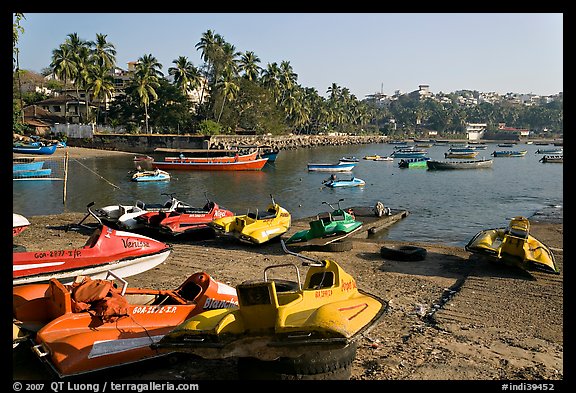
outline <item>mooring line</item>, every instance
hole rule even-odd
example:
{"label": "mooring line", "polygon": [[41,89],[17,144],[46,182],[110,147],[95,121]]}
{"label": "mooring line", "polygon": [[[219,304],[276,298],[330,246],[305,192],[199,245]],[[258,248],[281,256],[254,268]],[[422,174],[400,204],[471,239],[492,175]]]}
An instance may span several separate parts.
{"label": "mooring line", "polygon": [[73,160],[85,168],[89,171],[93,173],[105,181],[112,186],[118,189],[120,189],[121,188],[117,186],[106,179],[100,175],[84,165],[79,161],[75,159]]}

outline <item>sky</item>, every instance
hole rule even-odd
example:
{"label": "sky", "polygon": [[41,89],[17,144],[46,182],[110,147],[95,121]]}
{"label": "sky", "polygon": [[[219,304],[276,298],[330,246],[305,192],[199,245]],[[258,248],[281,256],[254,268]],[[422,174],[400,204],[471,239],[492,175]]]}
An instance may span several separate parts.
{"label": "sky", "polygon": [[563,92],[563,13],[24,13],[25,19],[20,23],[24,30],[18,43],[20,68],[37,72],[49,66],[53,49],[64,43],[68,34],[77,33],[81,39],[94,41],[97,33],[108,35],[106,39],[116,47],[116,66],[127,70],[127,63],[150,53],[160,62],[165,76],[177,57],[184,56],[197,67],[202,66],[201,52],[194,47],[208,29],[220,35],[240,52],[252,51],[261,59],[260,66],[264,68],[270,63],[289,61],[301,86],[314,88],[326,98],[328,88],[334,83],[343,88],[347,88],[360,100],[373,93],[393,94],[398,90],[404,93],[418,90],[419,85],[428,85],[432,93],[448,93],[460,90],[476,90],[481,92],[512,93],[529,93],[546,96]]}

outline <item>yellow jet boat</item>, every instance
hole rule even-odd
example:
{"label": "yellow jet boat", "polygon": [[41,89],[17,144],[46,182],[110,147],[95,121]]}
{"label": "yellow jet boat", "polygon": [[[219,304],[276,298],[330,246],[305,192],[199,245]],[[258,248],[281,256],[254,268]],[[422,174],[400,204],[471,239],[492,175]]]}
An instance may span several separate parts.
{"label": "yellow jet boat", "polygon": [[481,231],[472,238],[465,247],[466,250],[471,252],[485,255],[492,259],[500,260],[505,263],[518,266],[525,269],[535,269],[558,274],[560,270],[556,267],[554,254],[547,246],[529,234],[530,228],[530,224],[528,219],[521,216],[511,218],[509,225],[505,228],[490,229]]}
{"label": "yellow jet boat", "polygon": [[[239,305],[237,309],[209,310],[188,319],[162,338],[154,347],[161,351],[189,353],[208,359],[238,358],[238,368],[246,371],[246,364],[252,365],[258,379],[270,379],[263,376],[266,370],[281,375],[299,379],[344,379],[350,376],[351,364],[355,357],[359,338],[370,330],[380,321],[388,306],[387,302],[358,288],[355,279],[343,270],[337,262],[330,260],[320,261],[289,251],[281,239],[284,252],[303,258],[302,266],[309,266],[303,286],[300,281],[300,274],[297,266],[291,263],[268,266],[264,271],[264,279],[245,282],[236,287]],[[274,279],[268,277],[270,269],[294,267],[298,281]],[[337,378],[320,378],[319,374],[339,375]]]}
{"label": "yellow jet boat", "polygon": [[263,244],[287,232],[291,225],[291,214],[285,209],[275,202],[271,194],[272,201],[265,211],[249,212],[245,215],[228,216],[215,219],[207,225],[215,230],[216,235],[227,237],[233,237],[244,243],[257,244]]}

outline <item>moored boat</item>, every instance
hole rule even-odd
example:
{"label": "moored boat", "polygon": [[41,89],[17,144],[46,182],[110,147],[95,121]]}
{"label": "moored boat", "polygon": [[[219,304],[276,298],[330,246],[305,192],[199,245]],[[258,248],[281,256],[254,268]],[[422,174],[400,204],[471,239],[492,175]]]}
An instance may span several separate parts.
{"label": "moored boat", "polygon": [[476,160],[446,161],[430,160],[426,161],[427,166],[429,170],[438,170],[461,169],[468,169],[491,168],[494,160],[490,159],[478,159]]}
{"label": "moored boat", "polygon": [[523,157],[527,154],[527,150],[502,150],[500,151],[493,151],[492,156],[497,157]]}
{"label": "moored boat", "polygon": [[[151,346],[185,320],[204,311],[221,308],[236,308],[238,304],[236,289],[216,280],[204,271],[192,275],[174,290],[128,287],[127,282],[121,278],[96,280],[86,277],[77,277],[72,284],[65,285],[53,278],[46,284],[32,284],[13,287],[13,325],[19,328],[13,332],[13,344],[30,339],[34,353],[43,361],[61,378],[84,374],[167,355],[154,350]],[[121,289],[114,284],[121,284]]]}
{"label": "moored boat", "polygon": [[144,170],[135,172],[131,177],[131,180],[137,182],[143,182],[166,181],[170,181],[171,177],[169,173],[159,169],[154,170]]}
{"label": "moored boat", "polygon": [[211,171],[250,171],[261,170],[269,159],[267,158],[263,158],[246,161],[210,162],[169,161],[155,161],[151,163],[154,168],[165,170],[189,170],[202,171],[206,170]]}
{"label": "moored boat", "polygon": [[404,150],[400,149],[402,150],[397,150],[393,151],[390,155],[390,157],[397,158],[413,158],[424,157],[429,153],[425,150],[417,149],[408,149]]}
{"label": "moored boat", "polygon": [[420,157],[418,158],[411,158],[401,159],[397,165],[401,168],[427,168],[426,162],[431,159],[428,157]]}
{"label": "moored boat", "polygon": [[308,163],[307,165],[308,171],[334,172],[347,172],[352,171],[357,164],[357,162],[346,162],[340,161],[336,164],[332,163]]}
{"label": "moored boat", "polygon": [[326,181],[323,182],[323,185],[327,187],[333,188],[346,187],[358,187],[365,186],[365,181],[362,179],[354,177],[350,178],[352,179],[330,179]]}
{"label": "moored boat", "polygon": [[542,154],[555,155],[559,155],[563,154],[563,147],[559,147],[561,148],[542,149],[540,149],[536,150],[535,154]]}
{"label": "moored boat", "polygon": [[57,144],[45,145],[36,145],[16,143],[17,144],[13,144],[13,153],[29,154],[42,155],[51,155],[55,152],[57,148]]}
{"label": "moored boat", "polygon": [[543,163],[563,163],[563,155],[544,155],[539,161]]}
{"label": "moored boat", "polygon": [[507,227],[484,230],[479,232],[465,245],[465,250],[475,253],[481,254],[491,259],[518,266],[525,269],[536,269],[558,274],[559,271],[555,263],[555,258],[553,252],[544,244],[535,238],[530,233],[530,224],[528,219],[522,216],[518,216],[511,219]]}
{"label": "moored boat", "polygon": [[445,153],[444,154],[445,158],[470,159],[474,158],[480,153],[478,152],[473,150],[467,151],[469,150],[464,150],[462,151],[449,151]]}

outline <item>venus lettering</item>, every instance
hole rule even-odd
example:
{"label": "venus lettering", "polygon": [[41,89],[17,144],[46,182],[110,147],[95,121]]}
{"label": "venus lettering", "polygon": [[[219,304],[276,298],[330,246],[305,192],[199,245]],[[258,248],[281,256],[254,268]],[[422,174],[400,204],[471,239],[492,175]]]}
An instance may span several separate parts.
{"label": "venus lettering", "polygon": [[150,247],[150,243],[140,240],[134,241],[136,240],[130,240],[122,239],[123,244],[124,248],[143,248]]}

